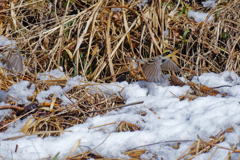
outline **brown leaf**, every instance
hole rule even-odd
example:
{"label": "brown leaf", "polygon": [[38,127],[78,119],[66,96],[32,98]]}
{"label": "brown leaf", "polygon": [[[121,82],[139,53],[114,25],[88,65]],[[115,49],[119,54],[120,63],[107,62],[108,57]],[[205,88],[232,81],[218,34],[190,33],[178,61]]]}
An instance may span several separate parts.
{"label": "brown leaf", "polygon": [[124,154],[129,156],[133,158],[140,158],[140,156],[146,152],[146,149],[139,149],[141,150],[137,150],[126,152]]}
{"label": "brown leaf", "polygon": [[141,116],[146,116],[148,114],[144,111],[143,111],[141,112],[140,113]]}
{"label": "brown leaf", "polygon": [[183,82],[182,82],[177,76],[173,74],[172,76],[171,74],[170,81],[170,85],[178,86],[182,86],[181,87],[187,84]]}
{"label": "brown leaf", "polygon": [[[200,85],[200,90],[202,94],[202,96],[212,95],[215,96],[218,94],[220,94],[220,92],[216,90],[206,86],[202,85]],[[198,84],[188,81],[189,86],[190,84],[191,90],[192,88],[195,92],[195,94],[198,94],[199,87],[198,89]],[[222,94],[223,98],[225,95],[226,94]]]}
{"label": "brown leaf", "polygon": [[226,131],[228,133],[230,133],[234,131],[234,129],[231,125]]}
{"label": "brown leaf", "polygon": [[43,43],[43,47],[46,49],[48,49],[49,41],[50,40],[46,37],[44,37]]}
{"label": "brown leaf", "polygon": [[122,121],[121,121],[117,128],[116,132],[120,132],[133,131],[139,130],[142,129],[134,124],[128,122]]}
{"label": "brown leaf", "polygon": [[178,145],[172,146],[172,148],[177,149],[179,149],[180,145],[179,141],[177,144]]}

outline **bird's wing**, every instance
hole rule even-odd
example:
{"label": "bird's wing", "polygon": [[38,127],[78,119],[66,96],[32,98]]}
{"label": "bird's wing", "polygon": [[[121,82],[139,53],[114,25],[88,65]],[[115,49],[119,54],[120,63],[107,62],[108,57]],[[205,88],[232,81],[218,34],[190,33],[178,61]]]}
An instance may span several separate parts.
{"label": "bird's wing", "polygon": [[154,62],[152,63],[146,63],[142,66],[143,72],[145,75],[148,81],[153,82],[160,82],[161,80],[162,73],[160,65],[160,61],[159,59]]}
{"label": "bird's wing", "polygon": [[18,72],[22,72],[23,70],[23,66],[22,57],[19,51],[18,53],[14,54],[12,54],[8,61],[6,63],[8,69]]}
{"label": "bird's wing", "polygon": [[177,72],[181,71],[181,69],[169,58],[170,59],[166,59],[161,65],[161,69],[164,70],[172,71]]}
{"label": "bird's wing", "polygon": [[129,59],[141,62],[142,63],[144,63],[148,61],[143,59],[138,59],[127,57],[125,58]]}

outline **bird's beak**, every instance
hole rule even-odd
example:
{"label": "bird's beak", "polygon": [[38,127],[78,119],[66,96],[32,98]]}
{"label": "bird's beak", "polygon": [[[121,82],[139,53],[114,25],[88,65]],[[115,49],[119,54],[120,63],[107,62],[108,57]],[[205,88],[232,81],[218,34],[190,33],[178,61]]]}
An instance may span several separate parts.
{"label": "bird's beak", "polygon": [[170,55],[171,51],[167,49],[164,49],[163,51],[163,55],[161,55],[161,58],[164,59],[169,59],[167,58],[171,57],[171,53]]}
{"label": "bird's beak", "polygon": [[168,49],[164,49],[163,52],[163,54],[170,53],[172,51]]}

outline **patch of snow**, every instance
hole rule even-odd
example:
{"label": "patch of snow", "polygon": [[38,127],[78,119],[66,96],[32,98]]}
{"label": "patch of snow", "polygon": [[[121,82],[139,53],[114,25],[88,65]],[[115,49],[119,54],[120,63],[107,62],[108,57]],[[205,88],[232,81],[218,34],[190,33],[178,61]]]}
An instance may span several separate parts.
{"label": "patch of snow", "polygon": [[[188,12],[188,17],[193,17],[194,18],[196,22],[203,22],[206,18],[208,15],[208,13],[206,13],[196,12],[191,10],[191,11]],[[213,19],[213,15],[211,15],[207,21],[208,22],[212,20]]]}
{"label": "patch of snow", "polygon": [[[24,137],[19,139],[8,141],[3,141],[3,139],[19,135],[21,135],[20,130],[30,117],[23,120],[17,120],[16,124],[10,124],[9,129],[0,134],[0,144],[1,156],[13,159],[31,159],[35,157],[38,159],[50,156],[54,157],[59,151],[60,153],[58,158],[62,158],[67,155],[77,141],[81,140],[80,146],[73,154],[80,153],[88,150],[87,146],[92,149],[101,144],[93,151],[106,158],[117,158],[128,159],[129,157],[122,154],[126,150],[145,145],[160,142],[160,143],[143,147],[137,149],[145,148],[148,151],[140,157],[143,159],[149,159],[156,155],[156,159],[176,159],[194,142],[182,142],[179,149],[173,149],[172,147],[177,142],[170,142],[166,143],[165,141],[183,140],[192,140],[197,141],[197,134],[203,139],[208,141],[210,136],[217,135],[220,130],[224,130],[232,125],[235,130],[231,133],[225,133],[226,140],[217,145],[229,148],[237,141],[240,134],[239,120],[240,110],[240,103],[239,105],[240,94],[239,77],[233,72],[225,72],[220,74],[210,73],[206,73],[199,76],[200,83],[212,87],[218,87],[221,85],[230,85],[217,89],[222,93],[227,93],[227,97],[215,96],[200,97],[192,101],[185,100],[181,101],[176,96],[184,95],[191,88],[188,86],[170,86],[166,78],[169,75],[164,76],[164,81],[158,84],[150,82],[134,82],[129,84],[126,82],[106,84],[101,84],[93,83],[106,94],[114,93],[119,94],[123,86],[125,89],[120,93],[127,104],[133,102],[144,101],[144,103],[121,108],[117,111],[113,110],[104,115],[92,118],[88,118],[84,124],[79,124],[67,129],[73,132],[64,132],[60,137],[49,137],[42,139],[36,136]],[[43,101],[50,92],[55,93],[59,96],[63,96],[63,92],[65,92],[74,86],[86,83],[81,81],[81,76],[68,79],[67,84],[64,88],[56,86],[51,86],[47,92],[43,91],[38,95],[38,100]],[[26,85],[30,84],[24,81],[10,87],[11,93],[22,101],[26,103],[26,95],[33,94],[34,88],[33,84],[30,89],[26,89]],[[126,121],[141,126],[141,130],[133,132],[115,132],[116,128],[121,121]],[[228,150],[218,149],[211,160],[217,160],[226,158],[228,154]],[[200,160],[209,159],[215,149],[215,147],[208,153],[202,153],[196,158]],[[116,124],[109,125],[98,128],[90,129],[87,128],[104,124],[116,121]],[[232,159],[238,159],[239,154],[236,153],[232,155]],[[142,116],[138,113],[145,111],[147,116]],[[197,79],[195,76],[192,81],[197,83]],[[16,145],[18,145],[18,151],[14,152]],[[239,149],[240,144],[236,143]],[[107,140],[106,138],[111,133]],[[21,99],[20,93],[23,97]],[[106,139],[102,145],[101,143]]]}
{"label": "patch of snow", "polygon": [[166,36],[169,34],[169,30],[165,30],[164,33],[165,37]]}
{"label": "patch of snow", "polygon": [[216,0],[207,0],[209,1],[201,2],[204,8],[205,7],[209,7],[213,8],[216,4]]}
{"label": "patch of snow", "polygon": [[[63,72],[58,69],[54,69],[56,70],[52,70],[49,72],[39,73],[37,74],[38,78],[38,79],[43,80],[57,79],[65,75],[64,72]],[[62,70],[63,70],[63,67],[61,66],[58,67]]]}
{"label": "patch of snow", "polygon": [[16,46],[16,41],[12,40],[9,40],[2,35],[0,35],[0,45],[1,47],[9,45],[12,45],[7,48],[9,49],[14,49]]}

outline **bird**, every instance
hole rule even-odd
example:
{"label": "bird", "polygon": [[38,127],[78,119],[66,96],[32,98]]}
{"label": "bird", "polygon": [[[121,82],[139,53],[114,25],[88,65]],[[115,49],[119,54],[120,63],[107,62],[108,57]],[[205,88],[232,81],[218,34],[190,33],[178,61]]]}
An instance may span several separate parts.
{"label": "bird", "polygon": [[7,69],[18,72],[22,73],[23,71],[23,62],[20,49],[19,48],[15,48],[15,50],[11,51],[12,50],[8,50],[4,52],[1,54],[0,55],[1,60],[2,58],[2,62],[5,68],[6,69]]}
{"label": "bird", "polygon": [[143,63],[142,69],[145,76],[148,81],[153,82],[160,82],[163,77],[162,70],[172,71],[176,72],[180,72],[181,70],[171,59],[166,56],[159,55],[153,58],[147,59],[137,59],[129,57],[126,58],[129,59],[141,62],[142,63]]}

